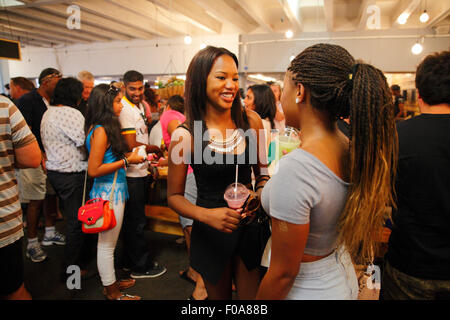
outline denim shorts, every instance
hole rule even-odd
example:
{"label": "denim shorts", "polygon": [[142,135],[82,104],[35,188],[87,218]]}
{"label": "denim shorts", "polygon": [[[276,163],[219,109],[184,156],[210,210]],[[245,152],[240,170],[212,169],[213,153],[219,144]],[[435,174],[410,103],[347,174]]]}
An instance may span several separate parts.
{"label": "denim shorts", "polygon": [[299,273],[296,278],[292,287],[286,298],[288,300],[356,300],[358,296],[358,290],[359,288],[355,270],[349,253],[344,249],[336,249],[333,253],[326,257],[315,262],[301,263]]}

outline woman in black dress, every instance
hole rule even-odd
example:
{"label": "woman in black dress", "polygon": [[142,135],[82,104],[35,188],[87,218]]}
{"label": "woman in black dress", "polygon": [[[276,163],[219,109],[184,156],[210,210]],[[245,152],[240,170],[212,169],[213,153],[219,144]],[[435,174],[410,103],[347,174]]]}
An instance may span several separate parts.
{"label": "woman in black dress", "polygon": [[[254,196],[260,193],[267,179],[267,164],[264,137],[256,133],[264,131],[261,119],[255,112],[249,110],[244,112],[241,105],[239,94],[238,61],[234,54],[224,48],[208,47],[197,53],[189,65],[186,81],[185,96],[186,122],[173,133],[169,150],[168,199],[169,206],[181,215],[194,220],[192,232],[190,260],[192,266],[204,279],[209,299],[232,299],[232,280],[236,285],[237,299],[254,299],[261,277],[259,265],[267,237],[265,228],[257,224],[256,219],[250,224],[242,225],[238,224],[246,214],[246,209],[235,210],[228,208],[223,196],[227,186],[235,181],[236,164],[238,164],[238,181],[252,189],[251,173],[253,169],[256,180]],[[193,168],[198,190],[196,206],[192,204],[184,198],[186,173],[189,163]]]}

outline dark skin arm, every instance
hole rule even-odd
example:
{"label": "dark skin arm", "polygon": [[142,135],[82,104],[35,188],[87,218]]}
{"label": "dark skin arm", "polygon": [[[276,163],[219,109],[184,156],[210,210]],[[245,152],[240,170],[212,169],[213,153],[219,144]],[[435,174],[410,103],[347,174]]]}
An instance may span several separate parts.
{"label": "dark skin arm", "polygon": [[240,212],[226,207],[211,209],[204,208],[194,205],[187,200],[184,196],[186,177],[188,166],[185,161],[178,161],[179,157],[189,156],[192,149],[192,137],[186,130],[179,128],[180,135],[174,134],[169,149],[169,157],[167,198],[169,207],[184,217],[200,221],[222,232],[231,233],[237,229],[240,218]]}
{"label": "dark skin arm", "polygon": [[[124,161],[120,160],[110,163],[103,163],[104,155],[109,145],[106,133],[103,127],[98,127],[92,135],[91,140],[91,151],[89,155],[88,164],[88,172],[89,176],[94,177],[98,177],[106,175],[114,172],[124,167]],[[146,159],[137,154],[137,150],[134,152],[126,154],[126,157],[129,163],[137,164],[142,162]]]}
{"label": "dark skin arm", "polygon": [[270,266],[260,285],[256,298],[258,300],[277,300],[284,299],[291,289],[296,277],[298,274],[309,232],[309,224],[300,225],[292,224],[272,217],[272,244]]}

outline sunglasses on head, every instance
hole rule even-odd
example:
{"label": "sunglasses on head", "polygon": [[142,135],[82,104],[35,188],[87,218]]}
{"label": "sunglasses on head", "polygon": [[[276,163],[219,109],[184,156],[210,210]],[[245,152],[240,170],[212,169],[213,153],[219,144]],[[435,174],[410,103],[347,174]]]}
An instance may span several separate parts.
{"label": "sunglasses on head", "polygon": [[57,73],[53,73],[46,76],[41,79],[41,83],[42,83],[47,80],[54,78],[62,78],[62,74],[59,72],[55,72]]}
{"label": "sunglasses on head", "polygon": [[123,86],[121,82],[117,82],[113,81],[109,86],[109,88],[107,92],[105,93],[111,93],[116,94],[121,91],[122,91]]}

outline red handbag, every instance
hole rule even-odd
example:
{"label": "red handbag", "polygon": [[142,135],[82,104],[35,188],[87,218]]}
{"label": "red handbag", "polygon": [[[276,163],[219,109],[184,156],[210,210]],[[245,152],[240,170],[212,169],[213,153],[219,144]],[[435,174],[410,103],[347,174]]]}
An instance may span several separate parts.
{"label": "red handbag", "polygon": [[[97,198],[87,201],[84,205],[79,208],[78,213],[78,220],[82,222],[82,231],[85,233],[97,233],[105,231],[114,228],[116,225],[116,221],[114,211],[110,206],[110,202],[112,202],[113,196],[117,175],[117,170],[114,177],[113,186],[111,192],[109,201],[101,198]],[[83,198],[83,204],[85,200],[86,185],[87,173],[86,172],[84,189]]]}

